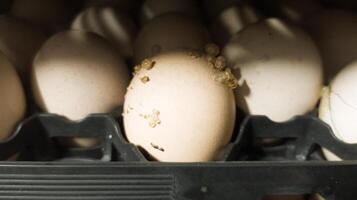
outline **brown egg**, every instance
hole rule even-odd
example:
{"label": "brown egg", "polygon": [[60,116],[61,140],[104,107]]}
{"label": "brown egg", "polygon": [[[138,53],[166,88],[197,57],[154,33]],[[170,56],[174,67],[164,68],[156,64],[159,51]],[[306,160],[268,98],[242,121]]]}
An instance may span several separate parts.
{"label": "brown egg", "polygon": [[0,49],[10,60],[15,66],[17,70],[21,76],[26,76],[26,73],[31,65],[33,59],[37,51],[45,40],[46,38],[44,34],[40,31],[36,29],[32,26],[22,21],[4,15],[0,17]]}
{"label": "brown egg", "polygon": [[15,130],[16,126],[23,118],[25,114],[26,106],[26,101],[24,91],[17,73],[14,67],[6,57],[4,54],[0,53],[0,89],[1,93],[0,104],[0,141],[4,141],[6,139],[10,137]]}
{"label": "brown egg", "polygon": [[74,20],[71,27],[74,30],[81,30],[90,32],[95,33],[105,38],[116,46],[119,52],[123,57],[128,58],[132,57],[133,53],[133,42],[137,32],[136,26],[129,16],[125,14],[120,12],[113,7],[91,7],[85,10],[78,15]]}
{"label": "brown egg", "polygon": [[309,36],[297,27],[275,18],[271,18],[261,22],[251,25],[246,28],[233,37],[224,49],[224,54],[227,59],[229,68],[231,67],[236,76],[240,78],[243,84],[236,91],[236,97],[237,105],[247,113],[255,115],[265,115],[275,121],[286,121],[297,115],[302,115],[314,109],[319,99],[323,81],[322,66],[318,50]]}
{"label": "brown egg", "polygon": [[[104,39],[94,34],[80,31],[68,31],[57,34],[49,39],[38,52],[34,61],[34,65],[32,77],[32,84],[35,100],[42,110],[48,112],[65,116],[72,120],[80,120],[93,113],[108,113],[123,104],[125,91],[129,81],[129,76],[127,67],[116,51],[114,47]],[[82,139],[74,142],[80,146],[90,146],[97,143],[91,140]]]}
{"label": "brown egg", "polygon": [[248,25],[255,23],[259,21],[261,17],[255,9],[255,8],[249,5],[243,5],[239,6],[235,6],[229,7],[222,11],[219,16],[215,19],[210,28],[213,37],[216,43],[223,46],[228,42],[233,35],[240,31]]}
{"label": "brown egg", "polygon": [[320,50],[323,61],[325,77],[328,81],[332,79],[343,67],[348,65],[357,60],[357,25],[357,15],[351,12],[340,10],[325,10],[319,14],[309,19],[309,29],[313,38]]}
{"label": "brown egg", "polygon": [[67,0],[36,0],[36,3],[32,0],[14,0],[10,11],[11,15],[20,19],[26,20],[37,25],[43,26],[47,28],[52,28],[58,25],[62,25],[64,23],[69,19],[70,15],[70,7],[68,4]]}
{"label": "brown egg", "polygon": [[196,1],[188,0],[145,0],[145,1],[142,6],[141,11],[141,23],[144,24],[148,22],[150,20],[154,18],[163,14],[172,13],[180,13],[196,17],[199,16],[199,9]]}
{"label": "brown egg", "polygon": [[136,63],[140,63],[143,59],[151,57],[158,54],[169,50],[182,49],[186,49],[203,50],[205,45],[209,42],[209,37],[208,33],[204,27],[197,21],[193,18],[180,14],[166,14],[157,17],[145,25],[138,35],[135,41],[134,46],[134,59]]}
{"label": "brown egg", "polygon": [[197,162],[214,160],[229,141],[234,127],[236,110],[233,92],[229,86],[234,87],[236,79],[230,72],[222,69],[221,57],[217,58],[217,62],[209,62],[205,56],[197,52],[183,51],[170,51],[158,55],[150,59],[146,59],[142,64],[136,67],[135,75],[127,91],[124,108],[124,121],[125,133],[128,140],[146,150],[151,156],[160,161],[173,162]]}

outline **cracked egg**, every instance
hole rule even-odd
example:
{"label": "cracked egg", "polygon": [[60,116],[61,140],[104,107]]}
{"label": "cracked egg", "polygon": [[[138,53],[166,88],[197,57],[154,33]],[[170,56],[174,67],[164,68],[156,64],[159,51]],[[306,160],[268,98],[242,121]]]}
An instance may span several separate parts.
{"label": "cracked egg", "polygon": [[[127,139],[132,143],[144,148],[151,156],[160,161],[173,162],[191,162],[210,161],[215,159],[231,138],[234,126],[236,110],[234,96],[231,86],[232,82],[238,82],[229,71],[217,69],[203,56],[191,56],[196,54],[189,51],[171,51],[156,56],[150,59],[154,63],[151,68],[139,68],[131,82],[132,90],[127,90],[124,106],[124,125]],[[142,77],[147,77],[148,82],[143,82]],[[220,80],[216,80],[217,75],[223,76]]]}
{"label": "cracked egg", "polygon": [[[357,73],[357,64],[356,62],[349,65],[342,70],[333,80],[330,85],[330,87],[326,87],[323,92],[322,98],[319,109],[319,118],[328,124],[329,124],[337,138],[347,143],[357,143],[357,125],[356,121],[357,115],[357,83],[356,79]],[[325,157],[329,160],[342,160],[336,156],[336,155],[325,149],[323,150]]]}

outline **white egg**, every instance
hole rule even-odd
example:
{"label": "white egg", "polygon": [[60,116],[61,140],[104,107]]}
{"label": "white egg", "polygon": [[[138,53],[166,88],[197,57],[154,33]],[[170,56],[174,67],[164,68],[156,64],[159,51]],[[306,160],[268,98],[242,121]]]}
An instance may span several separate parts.
{"label": "white egg", "polygon": [[301,30],[278,19],[271,18],[249,26],[233,37],[224,49],[224,53],[229,65],[235,74],[244,83],[236,91],[236,97],[237,105],[247,113],[255,115],[265,115],[275,121],[286,121],[297,115],[305,114],[315,108],[317,102],[320,96],[320,92],[322,87],[322,71],[321,60],[318,51],[310,37]]}
{"label": "white egg", "polygon": [[233,35],[240,31],[248,25],[254,23],[258,22],[261,17],[256,10],[252,6],[248,5],[243,5],[239,6],[233,6],[225,9],[214,21],[210,28],[213,37],[216,43],[223,46],[228,42]]}
{"label": "white egg", "polygon": [[94,34],[77,31],[68,31],[57,34],[49,39],[38,52],[33,64],[32,85],[36,101],[43,111],[65,116],[72,120],[80,120],[92,113],[106,113],[110,112],[117,107],[123,104],[125,91],[129,81],[128,71],[125,64],[112,46],[105,40]]}
{"label": "white egg", "polygon": [[128,140],[146,150],[151,156],[160,161],[175,162],[190,162],[209,161],[215,159],[231,138],[235,120],[235,103],[232,89],[224,84],[230,84],[236,81],[231,73],[215,69],[213,64],[202,55],[196,52],[184,51],[174,51],[160,54],[143,62],[140,67],[136,67],[137,71],[131,83],[127,92],[124,107],[124,121],[125,133]]}
{"label": "white egg", "polygon": [[14,67],[6,57],[4,54],[0,53],[0,89],[1,93],[0,104],[0,140],[2,141],[10,137],[15,130],[17,124],[21,121],[25,114],[26,107],[26,103],[24,91],[17,73]]}
{"label": "white egg", "polygon": [[0,17],[0,49],[10,60],[15,66],[20,75],[24,77],[28,74],[25,74],[28,72],[34,57],[37,51],[45,40],[46,38],[43,33],[32,26],[22,21],[4,15]]}
{"label": "white egg", "polygon": [[157,17],[145,25],[138,35],[135,41],[134,46],[134,59],[136,63],[140,63],[143,59],[151,57],[165,51],[179,49],[186,49],[203,50],[205,45],[209,40],[209,36],[207,31],[198,21],[191,17],[180,14],[166,14]]}
{"label": "white egg", "polygon": [[326,10],[309,19],[309,29],[316,43],[320,50],[323,62],[324,67],[325,77],[328,80],[332,79],[343,67],[357,60],[357,25],[357,15],[351,12],[340,10]]}
{"label": "white egg", "polygon": [[74,20],[71,27],[74,30],[81,30],[90,32],[95,33],[105,38],[116,46],[119,52],[123,57],[128,58],[132,57],[133,51],[133,42],[137,32],[136,26],[129,16],[125,14],[120,12],[113,7],[91,7],[81,12]]}
{"label": "white egg", "polygon": [[190,0],[145,0],[142,6],[141,11],[141,23],[144,24],[148,22],[150,20],[160,15],[170,13],[180,13],[192,16],[199,16],[199,9],[196,1]]}
{"label": "white egg", "polygon": [[[334,78],[329,87],[325,89],[324,94],[322,98],[319,110],[319,117],[325,122],[330,125],[336,137],[342,141],[349,143],[357,143],[357,125],[355,121],[357,117],[357,82],[356,78],[357,74],[357,62],[351,64],[346,67]],[[341,160],[337,156],[325,149],[324,150],[325,155],[328,160]]]}

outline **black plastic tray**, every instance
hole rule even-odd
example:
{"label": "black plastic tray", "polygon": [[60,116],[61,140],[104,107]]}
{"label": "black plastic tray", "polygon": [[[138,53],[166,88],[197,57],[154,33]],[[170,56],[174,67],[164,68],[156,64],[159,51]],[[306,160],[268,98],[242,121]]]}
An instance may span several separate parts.
{"label": "black plastic tray", "polygon": [[[80,122],[75,123],[59,116],[48,114],[37,114],[23,122],[9,141],[0,144],[0,150],[4,157],[12,155],[16,152],[20,152],[19,158],[26,161],[20,162],[13,162],[5,161],[0,163],[0,199],[33,200],[40,200],[44,199],[53,200],[83,200],[146,199],[167,200],[232,199],[261,200],[265,194],[307,194],[320,193],[328,200],[352,200],[357,194],[357,172],[357,161],[330,162],[324,161],[319,152],[319,146],[326,147],[341,157],[347,159],[357,158],[356,145],[349,145],[336,140],[328,126],[313,116],[302,116],[285,123],[275,123],[262,116],[249,116],[236,128],[237,135],[227,147],[220,161],[205,163],[164,163],[148,161],[142,153],[133,145],[127,142],[121,132],[119,123],[112,117],[105,115],[93,115]],[[91,149],[64,149],[56,143],[56,138],[81,136],[101,138],[102,142],[99,146]],[[256,150],[251,146],[257,138],[280,138],[284,140],[281,145],[261,148]]]}

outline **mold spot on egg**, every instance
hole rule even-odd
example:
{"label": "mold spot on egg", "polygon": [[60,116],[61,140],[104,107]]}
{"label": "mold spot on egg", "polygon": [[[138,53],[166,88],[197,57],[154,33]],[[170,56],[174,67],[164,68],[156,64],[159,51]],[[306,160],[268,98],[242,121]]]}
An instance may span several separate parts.
{"label": "mold spot on egg", "polygon": [[143,84],[144,82],[144,84],[150,81],[150,78],[147,76],[145,76],[140,79]]}
{"label": "mold spot on egg", "polygon": [[215,80],[227,86],[232,89],[234,89],[238,87],[239,83],[238,79],[235,77],[231,71],[232,70],[228,68],[223,71],[221,71],[217,72],[215,76]]}
{"label": "mold spot on egg", "polygon": [[161,124],[161,120],[159,118],[160,112],[158,110],[154,109],[153,108],[152,114],[139,114],[139,116],[144,118],[144,119],[148,120],[149,124],[149,125],[151,128],[155,128],[157,125]]}
{"label": "mold spot on egg", "polygon": [[215,59],[214,66],[215,68],[221,70],[223,70],[226,66],[226,60],[223,56],[219,56]]}
{"label": "mold spot on egg", "polygon": [[155,61],[153,61],[150,59],[144,59],[141,64],[141,68],[143,68],[147,70],[149,70],[153,68],[155,64]]}

